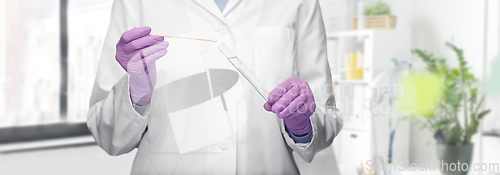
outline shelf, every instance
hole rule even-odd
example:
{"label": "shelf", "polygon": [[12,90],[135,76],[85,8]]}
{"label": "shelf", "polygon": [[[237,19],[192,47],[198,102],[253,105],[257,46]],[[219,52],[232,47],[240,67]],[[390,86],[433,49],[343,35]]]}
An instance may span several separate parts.
{"label": "shelf", "polygon": [[376,33],[388,33],[386,32],[392,33],[397,32],[395,33],[404,32],[409,32],[409,30],[405,29],[380,29],[376,30],[351,30],[332,32],[327,32],[326,35],[328,39],[333,39],[347,37],[370,37],[374,35]]}
{"label": "shelf", "polygon": [[369,82],[364,80],[334,80],[335,83],[340,84],[369,84]]}
{"label": "shelf", "polygon": [[348,31],[332,32],[326,34],[327,38],[332,39],[346,37],[364,37],[362,36],[368,37],[373,34],[373,30],[364,30],[360,31],[356,30],[352,30]]}

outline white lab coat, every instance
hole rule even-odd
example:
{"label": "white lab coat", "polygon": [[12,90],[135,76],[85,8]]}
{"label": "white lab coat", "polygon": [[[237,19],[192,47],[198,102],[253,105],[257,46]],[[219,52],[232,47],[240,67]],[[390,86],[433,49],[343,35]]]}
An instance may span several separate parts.
{"label": "white lab coat", "polygon": [[[325,31],[318,0],[230,0],[222,13],[213,0],[116,0],[113,6],[110,25],[104,45],[101,59],[90,102],[90,108],[88,114],[88,126],[98,145],[111,155],[125,154],[138,147],[138,151],[132,167],[132,174],[299,174],[292,152],[298,153],[306,162],[310,162],[316,153],[328,147],[342,129],[342,118],[333,100],[332,84],[330,70],[326,54],[326,42]],[[281,119],[277,119],[276,115],[263,109],[264,101],[247,81],[240,76],[230,90],[224,93],[226,113],[217,111],[218,107],[204,105],[210,103],[217,106],[221,99],[221,95],[214,95],[215,87],[221,85],[211,79],[209,99],[183,109],[179,108],[171,111],[176,105],[201,99],[198,91],[186,95],[178,96],[184,88],[163,88],[192,75],[208,74],[214,69],[235,70],[216,48],[217,44],[205,42],[166,38],[170,43],[167,55],[157,61],[158,80],[151,104],[142,116],[135,111],[131,104],[128,81],[128,75],[115,60],[115,46],[122,33],[132,28],[142,26],[150,26],[154,34],[185,36],[214,39],[227,44],[270,91],[289,77],[295,76],[309,83],[314,93],[317,106],[315,113],[310,117],[313,128],[313,137],[310,143],[295,143],[288,134]],[[194,87],[199,85],[195,82],[191,82]]]}

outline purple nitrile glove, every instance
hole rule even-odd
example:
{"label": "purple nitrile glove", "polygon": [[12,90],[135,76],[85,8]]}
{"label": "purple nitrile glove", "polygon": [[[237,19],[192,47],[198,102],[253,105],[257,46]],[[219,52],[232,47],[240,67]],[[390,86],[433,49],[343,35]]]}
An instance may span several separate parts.
{"label": "purple nitrile glove", "polygon": [[285,124],[288,130],[295,135],[300,136],[308,134],[312,129],[311,123],[309,117],[314,113],[316,106],[313,94],[307,82],[303,81],[295,77],[293,77],[288,79],[276,88],[269,93],[268,102],[264,104],[264,108],[268,111],[278,114],[278,117],[284,119]]}
{"label": "purple nitrile glove", "polygon": [[148,36],[152,29],[149,27],[141,27],[139,28],[134,28],[128,31],[124,32],[116,46],[116,53],[115,57],[121,66],[130,76],[129,82],[131,99],[135,104],[142,105],[146,105],[150,103],[153,90],[156,84],[156,68],[155,61],[164,56],[167,52],[166,48],[167,48],[169,44],[163,37],[155,36]]}

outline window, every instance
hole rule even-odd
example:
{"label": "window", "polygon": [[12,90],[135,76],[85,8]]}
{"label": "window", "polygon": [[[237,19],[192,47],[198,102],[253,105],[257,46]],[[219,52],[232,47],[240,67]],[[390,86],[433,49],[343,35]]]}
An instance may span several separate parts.
{"label": "window", "polygon": [[74,122],[82,122],[86,121],[86,115],[89,108],[89,101],[93,85],[94,79],[96,75],[102,47],[108,26],[109,21],[109,17],[111,13],[112,0],[69,0],[68,9],[68,39],[69,43],[68,52],[68,71],[69,75],[68,82],[68,120]]}
{"label": "window", "polygon": [[[500,2],[496,0],[488,0],[487,15],[487,20],[486,53],[487,60],[486,65],[486,75],[489,81],[495,81],[496,77],[492,73],[493,69],[492,65],[494,65],[495,61],[500,61]],[[487,98],[485,106],[486,109],[492,109],[491,113],[485,117],[483,124],[483,131],[490,134],[494,133],[494,135],[500,136],[500,112],[497,108],[500,104],[500,96],[496,95],[487,95]]]}
{"label": "window", "polygon": [[4,108],[0,117],[1,119],[0,125],[5,126],[20,126],[50,123],[59,121],[59,86],[60,80],[59,67],[60,69],[59,58],[60,49],[59,44],[59,4],[57,0],[48,0],[44,1],[34,0],[16,1],[18,0],[8,0],[2,2],[4,5],[3,29],[4,51],[2,66],[3,74],[2,101]]}
{"label": "window", "polygon": [[[22,0],[2,0],[0,6],[0,130],[15,128],[16,133],[21,128],[30,128],[44,126],[56,127],[67,122],[84,124],[91,92],[104,39],[108,26],[113,0]],[[0,143],[6,141],[0,138]]]}

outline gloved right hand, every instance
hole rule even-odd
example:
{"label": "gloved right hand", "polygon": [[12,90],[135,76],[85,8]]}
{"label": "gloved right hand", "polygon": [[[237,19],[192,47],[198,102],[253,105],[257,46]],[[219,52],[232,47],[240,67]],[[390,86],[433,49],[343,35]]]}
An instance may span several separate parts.
{"label": "gloved right hand", "polygon": [[138,28],[134,28],[128,31],[124,32],[116,46],[116,53],[115,58],[121,66],[129,75],[130,79],[129,78],[130,95],[132,102],[138,105],[146,105],[150,103],[153,90],[156,84],[156,68],[155,61],[164,56],[167,52],[166,48],[170,45],[169,44],[163,37],[155,36],[150,36],[151,28],[149,27],[142,27]]}

